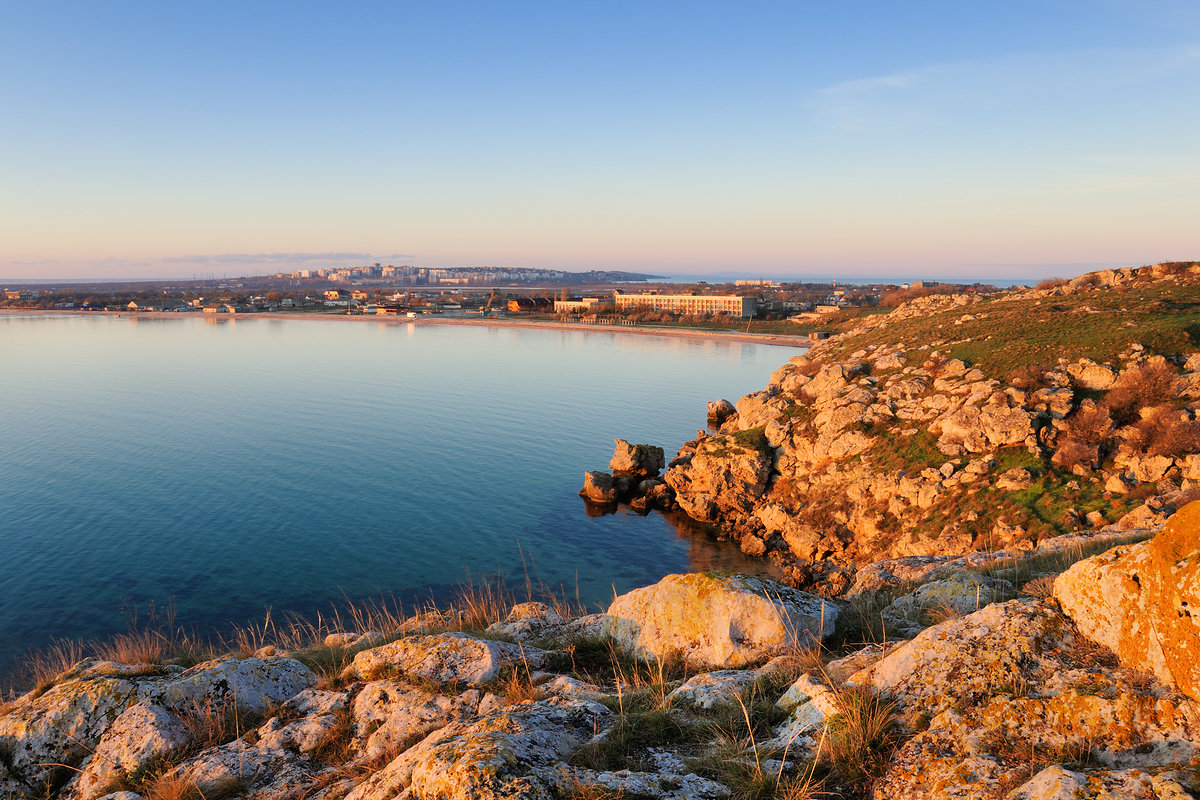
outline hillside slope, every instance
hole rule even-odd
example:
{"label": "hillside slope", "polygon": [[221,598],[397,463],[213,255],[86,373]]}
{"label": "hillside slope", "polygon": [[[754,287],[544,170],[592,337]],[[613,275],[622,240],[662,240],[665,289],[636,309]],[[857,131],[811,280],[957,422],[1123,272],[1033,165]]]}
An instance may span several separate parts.
{"label": "hillside slope", "polygon": [[930,296],[907,303],[890,313],[849,320],[838,333],[777,370],[764,390],[742,397],[717,432],[685,444],[663,477],[680,510],[736,538],[746,553],[770,556],[788,566],[791,582],[838,594],[850,587],[855,566],[880,559],[1036,547],[1042,540],[1082,529],[1152,527],[1187,499],[1200,477],[1200,268],[1192,262],[1094,273],[1048,288],[983,295]]}

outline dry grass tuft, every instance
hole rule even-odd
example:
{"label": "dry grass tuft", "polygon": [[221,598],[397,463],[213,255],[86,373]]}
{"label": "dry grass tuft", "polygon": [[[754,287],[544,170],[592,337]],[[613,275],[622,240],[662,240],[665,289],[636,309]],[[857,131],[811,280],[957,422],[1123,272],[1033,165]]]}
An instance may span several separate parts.
{"label": "dry grass tuft", "polygon": [[935,626],[962,617],[963,613],[952,603],[947,601],[933,604],[924,608],[921,614],[925,623],[929,626]]}
{"label": "dry grass tuft", "polygon": [[1030,580],[1023,585],[1021,591],[1025,594],[1031,596],[1045,599],[1053,596],[1053,586],[1057,575],[1044,575]]}
{"label": "dry grass tuft", "polygon": [[828,720],[827,733],[818,755],[828,766],[833,775],[844,781],[858,783],[873,780],[883,773],[891,753],[900,743],[899,721],[895,704],[868,690],[852,687],[848,688],[835,688],[839,712]]}
{"label": "dry grass tuft", "polygon": [[243,795],[247,788],[244,781],[232,777],[214,784],[208,784],[203,791],[194,779],[190,779],[171,773],[165,773],[145,785],[139,793],[146,800],[228,800]]}
{"label": "dry grass tuft", "polygon": [[[126,610],[131,631],[102,640],[86,643],[63,640],[29,653],[11,675],[3,693],[15,696],[33,686],[43,693],[65,672],[87,656],[125,664],[178,664],[189,667],[228,652],[245,658],[270,645],[298,658],[321,676],[326,684],[336,679],[358,650],[413,633],[457,630],[478,632],[505,618],[514,604],[535,599],[546,603],[564,617],[579,616],[584,610],[578,600],[569,599],[564,589],[555,590],[526,576],[520,593],[501,576],[467,579],[445,609],[432,602],[409,613],[398,600],[386,598],[354,602],[348,599],[313,618],[292,615],[278,621],[268,609],[262,622],[235,627],[228,636],[199,637],[177,625],[174,605],[156,608],[152,603],[147,614]],[[325,646],[329,634],[348,632],[374,632],[380,635],[354,648]]]}
{"label": "dry grass tuft", "polygon": [[202,704],[195,701],[179,715],[190,740],[186,753],[192,753],[230,742],[261,725],[265,718],[261,712],[238,706],[233,698],[227,698],[221,702],[209,702]]}

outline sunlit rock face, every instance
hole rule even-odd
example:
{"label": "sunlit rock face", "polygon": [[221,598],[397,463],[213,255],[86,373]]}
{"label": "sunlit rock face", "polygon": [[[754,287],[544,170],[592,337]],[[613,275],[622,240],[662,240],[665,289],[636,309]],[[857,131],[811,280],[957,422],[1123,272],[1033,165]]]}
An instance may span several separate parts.
{"label": "sunlit rock face", "polygon": [[1163,531],[1148,541],[1115,549],[1078,563],[1058,577],[1054,585],[1054,595],[1085,637],[1111,648],[1124,664],[1150,671],[1194,699],[1200,699],[1200,500],[1181,508],[1168,521]]}
{"label": "sunlit rock face", "polygon": [[677,654],[693,662],[724,667],[738,667],[763,660],[793,648],[806,646],[833,633],[838,615],[837,607],[828,601],[771,581],[743,576],[693,573],[667,576],[658,583],[617,597],[608,609],[606,633],[628,652],[640,658],[662,658]]}

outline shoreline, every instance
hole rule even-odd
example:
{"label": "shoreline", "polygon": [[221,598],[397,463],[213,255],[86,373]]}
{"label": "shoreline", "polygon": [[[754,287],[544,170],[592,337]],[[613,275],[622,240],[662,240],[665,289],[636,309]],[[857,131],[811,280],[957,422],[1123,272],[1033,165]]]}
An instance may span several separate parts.
{"label": "shoreline", "polygon": [[518,328],[589,332],[622,333],[647,336],[694,338],[780,346],[806,350],[811,346],[808,339],[774,334],[762,334],[680,328],[652,328],[635,326],[607,325],[498,318],[449,317],[422,316],[411,318],[371,315],[313,314],[286,312],[270,312],[240,315],[220,314],[221,315],[169,312],[106,312],[57,309],[0,309],[0,316],[34,315],[41,316],[76,316],[145,319],[210,319],[216,321],[233,321],[269,319],[369,322],[390,325],[458,325],[479,327]]}

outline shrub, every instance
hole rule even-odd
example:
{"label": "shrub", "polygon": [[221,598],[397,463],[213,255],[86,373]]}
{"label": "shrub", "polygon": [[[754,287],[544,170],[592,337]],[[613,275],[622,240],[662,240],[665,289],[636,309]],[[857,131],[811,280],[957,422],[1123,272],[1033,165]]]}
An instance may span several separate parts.
{"label": "shrub", "polygon": [[1052,458],[1052,463],[1059,468],[1069,470],[1079,465],[1083,465],[1089,468],[1094,468],[1099,460],[1099,449],[1094,445],[1090,445],[1073,438],[1067,438],[1060,442]]}
{"label": "shrub", "polygon": [[1035,288],[1041,290],[1046,290],[1056,288],[1067,284],[1068,282],[1065,278],[1059,277],[1051,277],[1043,280],[1036,284]]}
{"label": "shrub", "polygon": [[1141,452],[1151,456],[1179,457],[1192,453],[1200,452],[1200,423],[1190,419],[1186,412],[1166,406],[1155,409],[1128,430],[1125,442],[1136,452]]}
{"label": "shrub", "polygon": [[1067,419],[1069,437],[1087,445],[1101,445],[1109,439],[1113,431],[1113,421],[1108,409],[1102,406],[1089,406],[1085,408],[1081,408]]}
{"label": "shrub", "polygon": [[1046,370],[1042,365],[1028,364],[1019,367],[1012,371],[1007,378],[1007,382],[1014,387],[1025,390],[1035,390],[1046,385],[1045,376]]}
{"label": "shrub", "polygon": [[1165,364],[1156,363],[1123,372],[1104,398],[1104,404],[1118,424],[1129,424],[1137,420],[1141,409],[1161,404],[1173,398],[1175,394],[1176,372]]}

